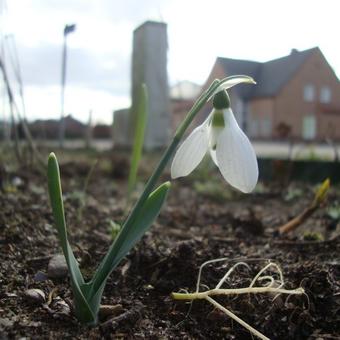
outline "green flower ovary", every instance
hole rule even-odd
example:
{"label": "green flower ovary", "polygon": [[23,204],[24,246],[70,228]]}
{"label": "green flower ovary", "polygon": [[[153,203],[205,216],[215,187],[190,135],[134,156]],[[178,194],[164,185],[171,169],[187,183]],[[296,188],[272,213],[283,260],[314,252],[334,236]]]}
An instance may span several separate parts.
{"label": "green flower ovary", "polygon": [[216,110],[216,108],[212,114],[211,126],[214,128],[224,128],[225,126],[225,122],[223,112],[222,110]]}
{"label": "green flower ovary", "polygon": [[224,89],[216,94],[215,95],[213,99],[213,105],[214,109],[221,110],[230,108],[230,99],[228,94]]}

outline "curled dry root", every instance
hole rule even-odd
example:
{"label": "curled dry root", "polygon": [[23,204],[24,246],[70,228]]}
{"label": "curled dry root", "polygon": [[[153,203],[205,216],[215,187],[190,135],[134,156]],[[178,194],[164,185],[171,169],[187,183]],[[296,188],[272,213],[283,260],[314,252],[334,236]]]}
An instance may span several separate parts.
{"label": "curled dry root", "polygon": [[[264,340],[270,339],[238,317],[232,312],[213,299],[212,296],[223,295],[257,294],[270,293],[275,295],[273,299],[276,299],[280,294],[297,295],[305,294],[304,289],[301,287],[292,290],[284,289],[284,281],[282,271],[276,263],[270,262],[257,273],[248,287],[242,288],[225,289],[221,288],[223,284],[230,276],[237,267],[244,266],[250,269],[249,265],[244,262],[238,262],[228,270],[216,286],[215,288],[206,290],[202,292],[199,291],[202,271],[203,267],[208,264],[228,260],[228,258],[221,258],[204,262],[200,267],[197,281],[196,290],[194,293],[182,292],[184,293],[172,293],[172,297],[177,300],[189,300],[204,299],[211,303],[214,306],[236,321],[248,330],[254,335]],[[270,275],[263,275],[269,268],[274,269],[274,273]],[[274,278],[275,271],[279,278]],[[265,283],[262,285],[255,285],[261,282]]]}

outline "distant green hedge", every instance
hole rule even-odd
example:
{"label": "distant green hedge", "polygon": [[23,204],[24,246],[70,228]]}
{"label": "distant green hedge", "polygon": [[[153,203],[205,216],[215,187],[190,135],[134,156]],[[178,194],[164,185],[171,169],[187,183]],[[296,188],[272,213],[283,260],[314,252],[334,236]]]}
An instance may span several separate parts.
{"label": "distant green hedge", "polygon": [[280,181],[289,180],[297,180],[315,183],[322,182],[326,177],[330,178],[332,184],[340,182],[340,162],[319,161],[301,160],[294,161],[277,159],[258,159],[260,179],[265,180],[276,180]]}

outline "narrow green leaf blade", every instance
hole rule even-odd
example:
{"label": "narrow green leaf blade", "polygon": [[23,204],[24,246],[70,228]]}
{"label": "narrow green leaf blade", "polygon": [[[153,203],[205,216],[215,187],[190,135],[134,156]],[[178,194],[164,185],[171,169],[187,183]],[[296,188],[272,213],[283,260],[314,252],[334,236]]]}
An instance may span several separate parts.
{"label": "narrow green leaf blade", "polygon": [[141,211],[131,223],[127,227],[128,231],[122,242],[117,244],[117,261],[119,262],[131,249],[139,240],[143,235],[147,231],[154,221],[159,214],[167,196],[167,194],[170,188],[170,182],[165,182],[152,192],[147,200],[144,205]]}
{"label": "narrow green leaf blade", "polygon": [[131,221],[123,226],[120,232],[105,258],[104,258],[95,275],[92,282],[93,289],[92,290],[91,296],[93,296],[112,271],[127,254],[148,229],[159,214],[162,207],[166,199],[170,186],[170,182],[165,182],[150,194],[143,206],[139,214]]}
{"label": "narrow green leaf blade", "polygon": [[58,236],[67,264],[69,270],[74,297],[77,315],[80,320],[86,322],[95,322],[96,317],[89,306],[84,295],[81,287],[85,285],[84,280],[72,250],[68,241],[62,194],[58,162],[54,153],[51,153],[48,159],[48,186],[50,198],[55,224],[58,232]]}
{"label": "narrow green leaf blade", "polygon": [[137,115],[137,120],[134,129],[134,141],[131,160],[130,169],[128,180],[128,194],[130,195],[134,188],[136,183],[137,177],[137,172],[139,163],[142,153],[144,141],[145,129],[147,120],[148,112],[148,97],[147,86],[143,83],[140,89],[138,97],[137,108],[136,117]]}

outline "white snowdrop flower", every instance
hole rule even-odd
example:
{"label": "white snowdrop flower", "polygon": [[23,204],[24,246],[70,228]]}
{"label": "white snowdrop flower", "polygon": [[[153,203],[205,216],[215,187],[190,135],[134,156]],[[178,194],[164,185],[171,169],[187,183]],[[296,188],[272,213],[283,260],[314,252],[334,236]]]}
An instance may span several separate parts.
{"label": "white snowdrop flower", "polygon": [[234,85],[240,82],[235,81],[229,86],[227,84],[214,93],[213,102],[214,107],[205,122],[193,130],[179,148],[174,157],[171,168],[171,176],[173,179],[188,175],[196,168],[203,158],[208,150],[214,162],[218,167],[225,180],[232,186],[245,193],[251,192],[256,185],[258,178],[258,166],[255,152],[248,138],[240,128],[230,107],[230,102],[229,97],[225,89]]}

